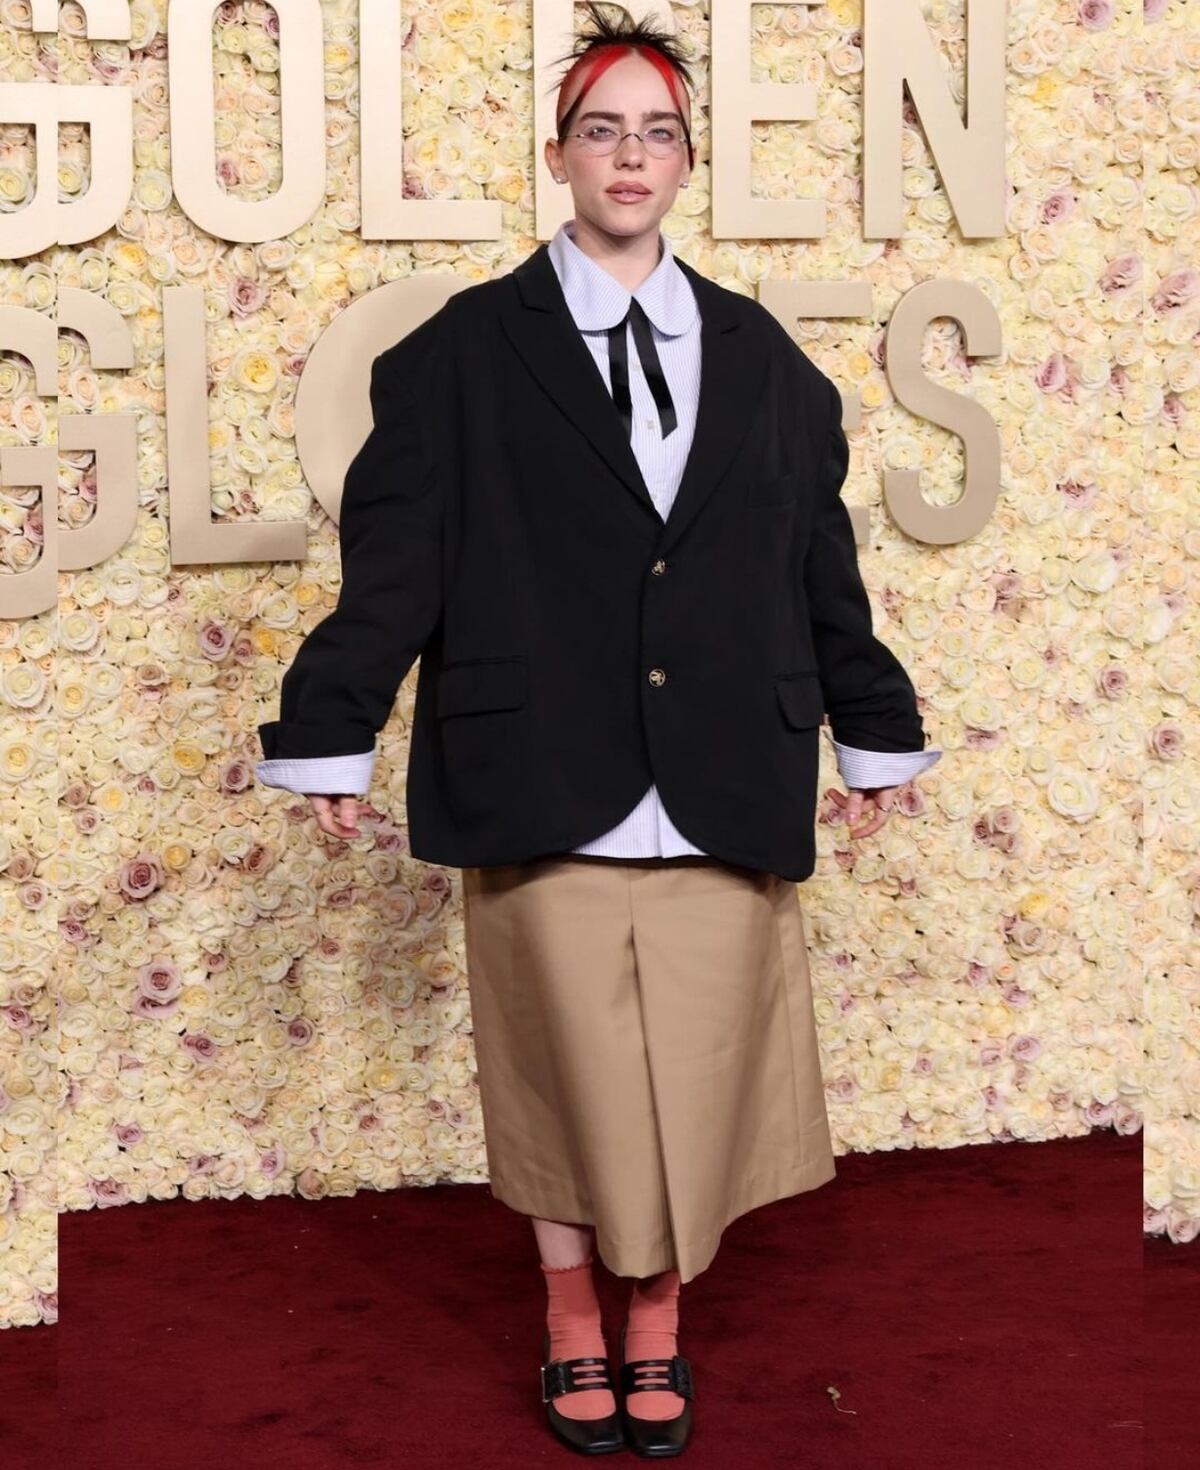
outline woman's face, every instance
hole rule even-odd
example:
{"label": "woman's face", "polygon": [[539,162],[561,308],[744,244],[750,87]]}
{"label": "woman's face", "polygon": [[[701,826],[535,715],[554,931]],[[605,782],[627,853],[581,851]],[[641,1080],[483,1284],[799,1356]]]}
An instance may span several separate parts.
{"label": "woman's face", "polygon": [[[686,141],[671,155],[661,159],[650,154],[637,137],[624,137],[615,151],[605,156],[590,153],[579,138],[567,136],[561,148],[555,139],[546,140],[546,160],[554,176],[567,178],[572,191],[576,218],[583,218],[597,230],[616,237],[657,236],[660,221],[673,205],[680,184],[690,173]],[[608,126],[623,134],[655,127],[655,120],[647,113],[664,112],[672,116],[658,119],[659,125],[681,127],[678,109],[665,80],[653,64],[634,52],[611,65],[587,91],[567,130],[573,134],[591,126]],[[617,119],[594,117],[597,112],[617,114]],[[682,119],[690,132],[690,114],[686,110]],[[623,187],[632,191],[626,198],[619,192]],[[681,82],[685,110],[689,105]]]}

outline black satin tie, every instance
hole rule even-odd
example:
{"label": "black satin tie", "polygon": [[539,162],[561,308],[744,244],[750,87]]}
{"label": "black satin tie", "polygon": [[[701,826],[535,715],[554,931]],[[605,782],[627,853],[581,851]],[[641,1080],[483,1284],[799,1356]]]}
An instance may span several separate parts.
{"label": "black satin tie", "polygon": [[626,324],[631,323],[637,352],[659,412],[662,437],[669,435],[677,426],[677,417],[654,342],[652,327],[644,310],[635,298],[631,298],[629,311],[622,321],[608,330],[610,374],[613,398],[624,423],[627,435],[632,439],[632,406],[628,373]]}

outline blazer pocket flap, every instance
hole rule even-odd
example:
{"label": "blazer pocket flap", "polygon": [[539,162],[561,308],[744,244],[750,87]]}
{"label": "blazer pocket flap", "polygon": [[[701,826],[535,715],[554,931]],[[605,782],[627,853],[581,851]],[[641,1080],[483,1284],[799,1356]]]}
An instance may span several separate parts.
{"label": "blazer pocket flap", "polygon": [[757,483],[750,488],[746,503],[751,506],[774,506],[792,504],[798,499],[800,473],[794,469],[785,473]]}
{"label": "blazer pocket flap", "polygon": [[527,692],[527,665],[522,657],[463,662],[443,668],[438,678],[436,710],[438,717],[468,713],[514,709],[525,704]]}
{"label": "blazer pocket flap", "polygon": [[778,677],[775,682],[779,701],[787,723],[795,728],[808,728],[820,724],[824,714],[824,698],[818,675],[814,672]]}

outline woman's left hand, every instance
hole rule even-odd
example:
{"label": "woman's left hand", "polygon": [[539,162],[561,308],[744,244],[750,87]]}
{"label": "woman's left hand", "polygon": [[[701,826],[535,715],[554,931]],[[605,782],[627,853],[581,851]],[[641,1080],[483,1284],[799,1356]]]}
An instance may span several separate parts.
{"label": "woman's left hand", "polygon": [[[865,789],[849,788],[848,794],[831,787],[827,793],[839,806],[845,808],[845,820],[850,826],[849,836],[856,839],[872,835],[885,824],[900,787],[900,785]],[[864,816],[864,807],[869,824],[856,829],[854,825]]]}

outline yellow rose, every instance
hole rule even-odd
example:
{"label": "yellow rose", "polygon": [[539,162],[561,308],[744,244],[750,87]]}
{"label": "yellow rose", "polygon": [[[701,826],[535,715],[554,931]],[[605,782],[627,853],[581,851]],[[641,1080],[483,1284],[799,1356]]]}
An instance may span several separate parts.
{"label": "yellow rose", "polygon": [[170,760],[175,769],[183,775],[197,775],[203,770],[206,763],[205,753],[195,741],[181,740],[172,744],[169,748]]}

